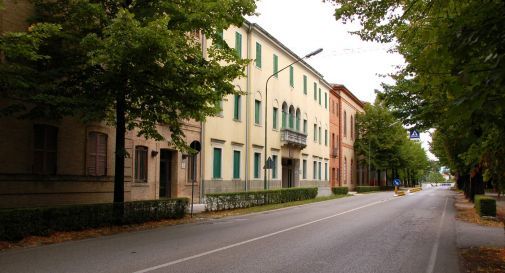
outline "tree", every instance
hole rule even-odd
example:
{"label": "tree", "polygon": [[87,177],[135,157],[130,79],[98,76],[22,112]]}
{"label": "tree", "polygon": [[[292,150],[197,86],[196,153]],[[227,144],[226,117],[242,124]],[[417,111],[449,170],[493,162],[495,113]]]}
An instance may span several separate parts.
{"label": "tree", "polygon": [[[336,18],[345,21],[358,20],[363,27],[355,33],[363,39],[384,42],[397,42],[396,51],[403,55],[407,64],[392,75],[396,83],[391,85],[383,84],[383,91],[379,96],[386,106],[394,111],[395,116],[421,129],[437,128],[440,141],[437,145],[438,156],[442,156],[456,171],[461,179],[472,173],[478,178],[482,172],[498,184],[505,185],[505,166],[501,160],[505,157],[502,136],[505,131],[505,84],[505,28],[505,2],[496,0],[480,1],[475,0],[423,1],[410,0],[404,1],[385,0],[373,1],[332,0],[337,3]],[[461,183],[471,185],[473,178],[465,179]],[[476,181],[476,188],[480,187]]]}
{"label": "tree", "polygon": [[[203,121],[206,116],[219,112],[215,105],[226,95],[236,93],[232,81],[242,76],[247,60],[240,59],[233,49],[223,43],[218,33],[232,25],[241,26],[244,15],[251,15],[256,8],[254,0],[194,0],[174,1],[158,0],[152,1],[36,0],[32,25],[27,34],[9,34],[0,40],[1,49],[6,57],[6,62],[0,63],[0,70],[8,75],[17,75],[13,80],[4,75],[0,77],[1,95],[10,99],[12,104],[1,110],[3,114],[14,114],[22,112],[23,117],[43,116],[51,118],[60,118],[66,115],[79,116],[83,121],[94,120],[105,120],[116,126],[116,141],[114,202],[123,202],[124,183],[125,131],[137,128],[140,135],[158,140],[164,139],[155,128],[160,124],[167,125],[171,132],[170,143],[182,150],[190,150],[184,139],[184,134],[181,127],[184,120]],[[208,56],[203,56],[201,41],[194,37],[196,32],[217,41],[208,49]],[[50,26],[52,31],[43,32]],[[21,51],[27,54],[17,54]]]}

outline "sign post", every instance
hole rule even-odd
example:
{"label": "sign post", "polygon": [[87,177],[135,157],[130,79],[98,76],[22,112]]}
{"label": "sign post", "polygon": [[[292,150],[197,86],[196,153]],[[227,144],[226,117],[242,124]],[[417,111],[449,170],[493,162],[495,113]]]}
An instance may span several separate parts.
{"label": "sign post", "polygon": [[395,196],[398,192],[398,188],[401,184],[401,180],[397,178],[396,177],[393,181],[393,183],[395,187]]}
{"label": "sign post", "polygon": [[264,190],[266,190],[268,189],[267,185],[268,177],[269,173],[268,170],[273,169],[273,161],[271,157],[268,157],[263,168],[265,171],[265,181]]}

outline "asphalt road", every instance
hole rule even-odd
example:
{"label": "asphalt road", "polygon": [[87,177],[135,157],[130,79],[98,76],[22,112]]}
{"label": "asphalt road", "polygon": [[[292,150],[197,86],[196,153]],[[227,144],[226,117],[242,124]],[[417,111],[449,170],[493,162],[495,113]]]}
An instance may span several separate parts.
{"label": "asphalt road", "polygon": [[147,272],[347,272],[399,272],[406,273],[459,272],[456,248],[455,225],[452,193],[447,190],[431,189],[403,197],[393,197],[391,192],[367,194],[285,209],[249,215],[175,226],[32,248],[11,250],[0,253],[0,272]]}

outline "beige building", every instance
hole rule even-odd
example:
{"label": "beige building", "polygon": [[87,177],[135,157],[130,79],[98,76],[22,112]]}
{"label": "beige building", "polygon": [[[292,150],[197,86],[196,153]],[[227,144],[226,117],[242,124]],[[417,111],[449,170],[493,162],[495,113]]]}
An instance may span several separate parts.
{"label": "beige building", "polygon": [[358,182],[363,176],[362,172],[364,168],[359,168],[359,172],[357,167],[358,162],[354,148],[354,141],[357,139],[355,122],[357,113],[361,113],[364,111],[362,102],[343,85],[336,84],[332,87],[339,96],[339,101],[338,114],[340,118],[340,146],[339,150],[340,166],[340,178],[339,185],[348,187],[352,189],[359,184]]}
{"label": "beige building", "polygon": [[[71,118],[64,118],[58,121],[46,120],[22,120],[11,117],[2,117],[0,123],[0,208],[65,204],[111,202],[113,197],[115,129],[102,122],[85,124]],[[169,146],[170,132],[165,126],[159,126],[159,131],[167,141],[155,141],[137,137],[135,131],[126,132],[126,149],[129,155],[125,161],[125,200],[141,200],[168,197],[191,197],[193,182],[195,187],[195,197],[199,197],[200,165],[200,156],[192,157],[184,154]],[[5,0],[4,5],[5,9],[0,12],[0,33],[11,31],[25,31],[28,27],[25,20],[33,11],[30,1]],[[201,127],[199,122],[187,121],[183,127],[187,143],[200,142]],[[6,98],[0,98],[0,108],[10,103]]]}
{"label": "beige building", "polygon": [[[231,47],[235,48],[240,57],[255,60],[248,65],[245,78],[237,79],[235,85],[245,93],[241,96],[228,96],[222,103],[222,112],[220,116],[208,118],[204,125],[203,150],[204,163],[203,192],[228,192],[248,190],[260,190],[264,188],[265,171],[264,167],[266,158],[272,158],[272,167],[267,176],[267,189],[312,186],[329,187],[329,91],[331,87],[316,70],[303,61],[296,63],[271,78],[268,83],[268,94],[265,93],[265,85],[269,76],[300,58],[285,46],[256,24],[246,23],[240,28],[233,27],[224,31],[223,36],[225,42]],[[267,147],[265,156],[265,127],[267,139]]]}

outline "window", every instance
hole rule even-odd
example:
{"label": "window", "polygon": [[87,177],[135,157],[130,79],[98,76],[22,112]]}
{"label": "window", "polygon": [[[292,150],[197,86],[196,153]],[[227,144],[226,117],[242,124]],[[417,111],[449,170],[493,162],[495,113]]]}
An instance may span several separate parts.
{"label": "window", "polygon": [[316,180],[317,178],[317,162],[315,161],[313,161],[313,179]]}
{"label": "window", "polygon": [[257,41],[256,44],[256,57],[255,64],[256,62],[256,67],[261,68],[262,66],[262,46]]}
{"label": "window", "polygon": [[278,77],[278,56],[274,54],[273,57],[273,73],[276,75],[274,75],[277,79]]}
{"label": "window", "polygon": [[277,121],[278,119],[278,108],[274,107],[273,108],[273,129],[277,129],[278,127]]}
{"label": "window", "polygon": [[236,32],[235,35],[235,49],[238,57],[241,58],[242,58],[242,35],[238,32]]}
{"label": "window", "polygon": [[288,110],[283,108],[282,113],[282,121],[281,126],[282,128],[286,128],[286,123],[287,115],[286,111]]}
{"label": "window", "polygon": [[138,182],[147,182],[147,178],[148,162],[147,163],[148,155],[148,148],[144,146],[136,146],[135,149],[135,181]]}
{"label": "window", "polygon": [[220,148],[214,148],[213,153],[213,178],[222,178],[221,175],[222,154],[222,149]]}
{"label": "window", "polygon": [[306,96],[307,94],[307,76],[305,75],[303,75],[303,92]]}
{"label": "window", "polygon": [[344,184],[347,184],[347,160],[348,159],[344,158],[344,175],[343,173],[344,177],[343,177],[344,179],[343,180]]}
{"label": "window", "polygon": [[302,164],[302,179],[306,179],[307,177],[307,160],[303,159]]}
{"label": "window", "polygon": [[325,109],[329,108],[328,107],[327,97],[327,93],[325,91],[324,96],[324,101]]}
{"label": "window", "polygon": [[56,174],[57,162],[57,138],[58,128],[53,126],[37,124],[34,127],[34,149],[33,168],[33,172],[39,174]]}
{"label": "window", "polygon": [[322,180],[322,163],[320,162],[318,162],[318,180]]}
{"label": "window", "polygon": [[255,100],[255,124],[259,125],[261,121],[261,101],[257,100]]}
{"label": "window", "polygon": [[326,182],[328,179],[328,163],[325,163],[325,177],[324,175]]}
{"label": "window", "polygon": [[317,100],[317,84],[315,81],[313,85],[314,100],[318,101]]}
{"label": "window", "polygon": [[344,137],[348,136],[347,135],[347,120],[346,111],[344,111],[344,117],[343,115],[344,123]]}
{"label": "window", "polygon": [[234,95],[234,114],[233,118],[238,121],[240,120],[241,114],[241,96],[239,95]]}
{"label": "window", "polygon": [[351,139],[355,138],[354,137],[354,120],[352,115],[351,114],[350,121],[350,129]]}
{"label": "window", "polygon": [[277,157],[278,159],[277,155],[273,155],[272,158],[273,163],[272,170],[272,178],[275,179],[277,178]]}
{"label": "window", "polygon": [[260,178],[260,171],[261,157],[261,153],[254,152],[254,178]]}
{"label": "window", "polygon": [[317,124],[314,124],[314,142],[317,142]]}
{"label": "window", "polygon": [[318,94],[319,96],[318,95],[319,100],[318,101],[319,105],[321,105],[321,88],[319,88],[318,92],[319,90]]}
{"label": "window", "polygon": [[107,135],[102,133],[95,132],[91,132],[88,134],[87,145],[87,161],[86,165],[87,169],[87,175],[94,176],[103,176],[107,175]]}
{"label": "window", "polygon": [[329,130],[325,129],[325,146],[328,146],[328,131]]}
{"label": "window", "polygon": [[236,151],[233,151],[233,178],[236,179],[240,179],[240,155],[241,153],[242,152],[234,150]]}
{"label": "window", "polygon": [[304,119],[303,122],[303,131],[306,135],[307,133],[307,120]]}
{"label": "window", "polygon": [[299,133],[300,129],[300,113],[298,110],[296,113],[296,118],[295,127],[296,131],[298,131]]}
{"label": "window", "polygon": [[289,71],[290,78],[289,76],[290,86],[293,87],[294,87],[294,70],[293,66],[290,66],[289,70],[290,72]]}
{"label": "window", "polygon": [[319,144],[323,143],[322,142],[322,130],[320,126],[318,131],[319,133]]}

